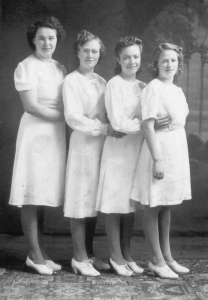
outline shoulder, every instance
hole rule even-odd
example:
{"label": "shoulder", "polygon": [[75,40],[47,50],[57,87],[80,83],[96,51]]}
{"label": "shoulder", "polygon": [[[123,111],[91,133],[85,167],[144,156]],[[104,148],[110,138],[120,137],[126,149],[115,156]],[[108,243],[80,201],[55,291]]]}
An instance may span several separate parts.
{"label": "shoulder", "polygon": [[37,63],[36,60],[36,58],[32,55],[31,55],[19,63],[16,69],[16,71],[25,71],[23,70],[28,71],[26,70],[31,69],[35,67]]}
{"label": "shoulder", "polygon": [[58,61],[54,60],[53,61],[53,62],[57,69],[61,71],[65,77],[67,73],[65,66],[64,68],[64,65],[60,64]]}
{"label": "shoulder", "polygon": [[67,75],[66,74],[65,81],[75,81],[79,78],[79,74],[76,70],[72,72]]}
{"label": "shoulder", "polygon": [[96,73],[94,73],[94,75],[101,85],[106,85],[106,80],[102,77]]}
{"label": "shoulder", "polygon": [[108,81],[107,86],[116,86],[120,85],[121,86],[122,85],[122,81],[123,81],[121,77],[118,75],[115,76]]}
{"label": "shoulder", "polygon": [[157,92],[161,89],[162,85],[162,84],[158,79],[154,79],[151,81],[145,86],[144,91],[145,92],[151,92],[149,91],[153,92]]}

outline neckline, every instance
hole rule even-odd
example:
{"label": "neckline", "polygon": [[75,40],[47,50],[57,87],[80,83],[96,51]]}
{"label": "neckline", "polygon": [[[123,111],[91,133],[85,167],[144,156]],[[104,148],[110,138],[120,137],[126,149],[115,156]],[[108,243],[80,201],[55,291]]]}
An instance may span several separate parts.
{"label": "neckline", "polygon": [[53,60],[52,57],[50,62],[45,62],[41,60],[34,54],[31,55],[38,61],[46,65],[51,65],[53,62]]}
{"label": "neckline", "polygon": [[93,73],[93,78],[91,79],[87,77],[82,74],[76,69],[75,72],[76,72],[82,77],[89,81],[92,81],[96,79],[97,78],[94,72]]}
{"label": "neckline", "polygon": [[138,79],[137,81],[136,77],[134,81],[129,81],[125,79],[119,74],[117,76],[123,81],[129,83],[129,84],[133,84],[137,83]]}

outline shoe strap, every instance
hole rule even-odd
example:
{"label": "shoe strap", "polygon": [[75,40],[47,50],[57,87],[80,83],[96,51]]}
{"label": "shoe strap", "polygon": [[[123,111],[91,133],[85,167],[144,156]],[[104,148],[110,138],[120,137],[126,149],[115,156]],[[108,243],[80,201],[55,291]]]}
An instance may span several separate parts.
{"label": "shoe strap", "polygon": [[132,270],[126,263],[125,266],[128,271],[132,271]]}

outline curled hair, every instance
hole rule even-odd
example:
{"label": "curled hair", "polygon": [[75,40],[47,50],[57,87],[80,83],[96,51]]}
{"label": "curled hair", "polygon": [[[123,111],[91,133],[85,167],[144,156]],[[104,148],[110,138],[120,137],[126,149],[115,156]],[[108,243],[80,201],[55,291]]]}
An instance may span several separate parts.
{"label": "curled hair", "polygon": [[36,50],[36,47],[33,41],[39,28],[44,28],[42,27],[50,28],[56,30],[57,38],[57,44],[60,43],[61,40],[65,38],[66,35],[64,30],[61,24],[58,19],[52,16],[48,17],[45,17],[33,23],[28,27],[27,34],[27,40],[30,48],[34,51]]}
{"label": "curled hair", "polygon": [[176,52],[178,57],[178,67],[177,74],[178,74],[182,73],[183,69],[183,51],[182,47],[180,47],[174,44],[168,43],[161,43],[156,49],[155,51],[152,59],[148,66],[149,71],[151,72],[154,78],[158,77],[159,75],[158,63],[160,55],[163,51],[168,50],[172,50]]}
{"label": "curled hair", "polygon": [[[106,49],[101,39],[97,36],[88,31],[84,30],[82,30],[82,31],[78,33],[76,42],[74,44],[74,50],[76,57],[78,56],[78,53],[81,47],[86,43],[93,40],[97,40],[99,42],[100,46],[100,54],[98,62],[99,63],[104,56],[105,55]],[[77,57],[78,60],[79,63],[79,60]]]}
{"label": "curled hair", "polygon": [[[133,45],[137,45],[138,46],[140,50],[140,54],[142,54],[143,46],[143,42],[138,37],[134,36],[124,36],[126,37],[121,37],[119,41],[116,45],[114,52],[117,58],[119,58],[120,54],[122,51],[124,49],[128,47]],[[120,74],[122,71],[121,65],[120,65],[117,60],[116,65],[114,71],[115,74]]]}

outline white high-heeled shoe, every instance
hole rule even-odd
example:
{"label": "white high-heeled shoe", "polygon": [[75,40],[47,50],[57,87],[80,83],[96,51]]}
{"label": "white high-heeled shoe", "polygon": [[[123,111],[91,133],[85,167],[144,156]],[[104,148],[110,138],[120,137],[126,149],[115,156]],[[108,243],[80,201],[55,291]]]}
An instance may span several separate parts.
{"label": "white high-heeled shoe", "polygon": [[155,275],[159,276],[160,278],[167,279],[177,279],[179,276],[168,267],[168,265],[162,266],[164,267],[160,267],[153,265],[150,261],[149,263],[149,268],[151,272]]}
{"label": "white high-heeled shoe", "polygon": [[98,271],[94,269],[90,260],[85,260],[81,262],[76,261],[74,258],[73,258],[71,262],[71,265],[73,269],[75,274],[79,274],[78,273],[84,276],[97,276],[101,275]]}
{"label": "white high-heeled shoe", "polygon": [[109,263],[111,267],[118,275],[123,276],[131,276],[133,275],[133,271],[129,268],[127,264],[121,265],[116,264],[110,257],[109,262]]}
{"label": "white high-heeled shoe", "polygon": [[134,262],[128,262],[127,260],[127,264],[132,271],[136,274],[142,274],[144,271],[144,269],[140,267],[135,263],[137,262],[132,261]]}
{"label": "white high-heeled shoe", "polygon": [[180,274],[186,274],[190,272],[191,271],[187,268],[179,264],[175,261],[169,262],[166,261],[167,264],[175,273]]}
{"label": "white high-heeled shoe", "polygon": [[49,265],[35,264],[28,256],[26,260],[26,265],[31,268],[32,268],[37,272],[42,275],[52,275],[53,273],[53,269],[48,266]]}
{"label": "white high-heeled shoe", "polygon": [[53,262],[52,260],[45,260],[48,265],[55,271],[60,271],[62,268],[62,266]]}

